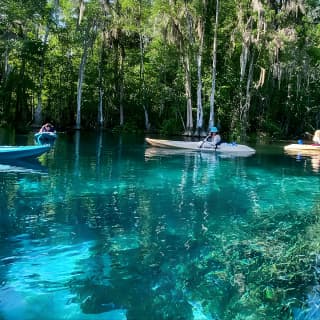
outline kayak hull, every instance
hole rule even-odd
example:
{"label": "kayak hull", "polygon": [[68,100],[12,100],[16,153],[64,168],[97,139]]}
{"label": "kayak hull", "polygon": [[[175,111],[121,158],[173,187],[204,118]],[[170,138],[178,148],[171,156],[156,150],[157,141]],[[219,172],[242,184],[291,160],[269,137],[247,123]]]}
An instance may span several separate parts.
{"label": "kayak hull", "polygon": [[39,132],[34,135],[34,140],[35,138],[36,143],[41,144],[53,144],[57,137],[57,134],[53,132]]}
{"label": "kayak hull", "polygon": [[312,144],[292,144],[285,146],[284,149],[286,152],[305,153],[320,154],[320,145]]}
{"label": "kayak hull", "polygon": [[250,154],[254,154],[256,150],[248,146],[232,143],[222,143],[216,148],[209,142],[197,141],[199,142],[191,141],[179,141],[167,140],[157,139],[145,138],[146,142],[150,145],[157,147],[172,148],[192,150],[208,152],[228,153],[237,154],[243,154],[241,153]]}
{"label": "kayak hull", "polygon": [[0,146],[0,160],[20,159],[29,158],[33,158],[37,157],[50,150],[51,146],[49,145],[36,145],[32,146]]}

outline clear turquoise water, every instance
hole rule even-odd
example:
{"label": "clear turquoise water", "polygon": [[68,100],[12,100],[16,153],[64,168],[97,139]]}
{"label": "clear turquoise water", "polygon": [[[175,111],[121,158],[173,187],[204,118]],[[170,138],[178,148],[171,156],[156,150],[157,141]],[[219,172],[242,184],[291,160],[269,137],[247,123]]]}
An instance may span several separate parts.
{"label": "clear turquoise water", "polygon": [[[257,146],[257,154],[251,157],[228,157],[192,152],[175,152],[146,146],[142,137],[119,137],[82,133],[78,135],[61,134],[50,153],[40,157],[39,161],[0,165],[0,320],[46,320],[73,319],[77,320],[168,319],[202,320],[209,319],[319,319],[317,285],[320,242],[319,206],[320,186],[316,157],[300,157],[285,155],[281,146]],[[32,144],[32,135],[17,137],[1,143]]]}

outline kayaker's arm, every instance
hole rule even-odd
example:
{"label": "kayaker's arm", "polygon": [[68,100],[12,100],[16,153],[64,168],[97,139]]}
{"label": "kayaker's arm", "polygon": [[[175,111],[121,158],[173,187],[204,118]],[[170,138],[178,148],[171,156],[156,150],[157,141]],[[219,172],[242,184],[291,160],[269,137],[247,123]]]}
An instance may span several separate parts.
{"label": "kayaker's arm", "polygon": [[200,148],[202,148],[205,142],[207,142],[208,138],[212,135],[210,134],[208,134],[202,142],[199,147]]}

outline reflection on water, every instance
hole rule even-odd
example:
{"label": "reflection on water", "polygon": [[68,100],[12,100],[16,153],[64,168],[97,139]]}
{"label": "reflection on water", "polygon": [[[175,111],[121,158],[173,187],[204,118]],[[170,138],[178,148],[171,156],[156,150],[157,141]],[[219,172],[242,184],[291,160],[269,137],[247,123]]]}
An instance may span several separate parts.
{"label": "reflection on water", "polygon": [[8,161],[2,160],[0,162],[0,173],[33,173],[46,174],[47,170],[47,168],[41,164],[39,160],[37,159],[13,159],[11,160],[6,160]]}
{"label": "reflection on water", "polygon": [[291,152],[293,151],[285,153],[292,157],[293,157],[298,161],[299,161],[303,163],[307,166],[307,162],[311,161],[311,167],[314,172],[318,173],[320,170],[320,155],[319,151],[313,151],[295,152]]}
{"label": "reflection on water", "polygon": [[40,163],[48,172],[44,175],[32,170],[16,173],[0,172],[0,281],[0,319],[45,319],[104,319],[108,320],[173,319],[198,320],[215,319],[312,319],[319,297],[306,289],[315,287],[315,272],[318,268],[315,255],[319,249],[319,203],[320,188],[318,175],[313,172],[311,162],[304,162],[279,153],[257,154],[252,157],[225,157],[215,154],[146,148],[143,137],[114,137],[103,133],[95,135],[77,132],[73,135],[60,134],[51,153],[41,156]]}
{"label": "reflection on water", "polygon": [[320,166],[320,155],[315,155],[311,157],[311,161],[312,167],[315,172],[319,172]]}
{"label": "reflection on water", "polygon": [[251,152],[231,152],[233,151],[225,152],[203,151],[196,150],[180,149],[165,147],[147,147],[145,151],[145,155],[146,159],[159,156],[164,156],[183,155],[187,155],[198,154],[202,157],[207,158],[238,158],[251,157],[255,155]]}

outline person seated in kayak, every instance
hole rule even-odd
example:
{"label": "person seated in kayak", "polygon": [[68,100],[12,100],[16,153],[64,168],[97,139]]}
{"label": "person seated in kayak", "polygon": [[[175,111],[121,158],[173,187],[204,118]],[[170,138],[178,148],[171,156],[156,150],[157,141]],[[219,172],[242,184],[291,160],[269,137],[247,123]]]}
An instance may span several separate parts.
{"label": "person seated in kayak", "polygon": [[313,141],[316,145],[320,145],[320,130],[316,130],[314,134],[312,139]]}
{"label": "person seated in kayak", "polygon": [[56,132],[54,127],[51,123],[47,123],[43,125],[39,131],[41,133],[46,132],[50,132],[54,133]]}
{"label": "person seated in kayak", "polygon": [[221,145],[221,137],[218,131],[217,127],[212,127],[211,126],[210,131],[209,135],[206,138],[204,142],[209,142],[212,147],[217,148],[220,143]]}

